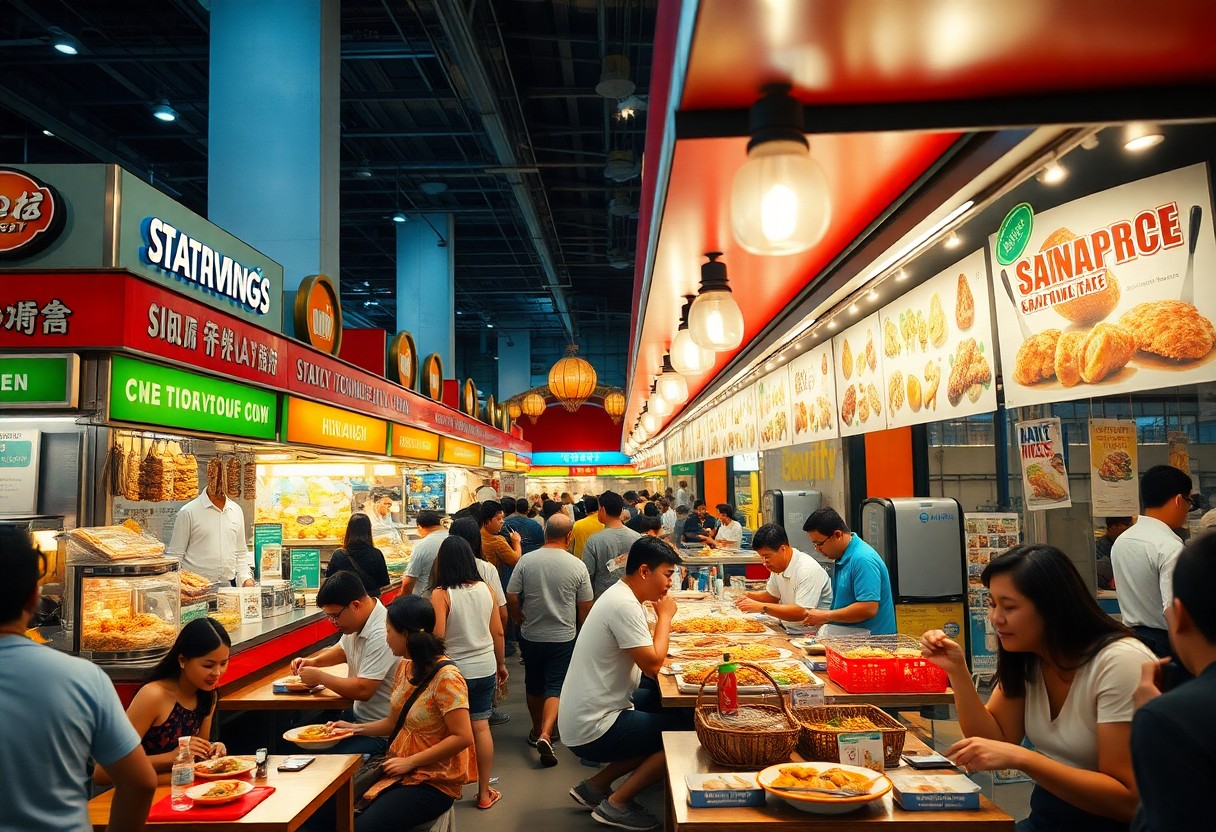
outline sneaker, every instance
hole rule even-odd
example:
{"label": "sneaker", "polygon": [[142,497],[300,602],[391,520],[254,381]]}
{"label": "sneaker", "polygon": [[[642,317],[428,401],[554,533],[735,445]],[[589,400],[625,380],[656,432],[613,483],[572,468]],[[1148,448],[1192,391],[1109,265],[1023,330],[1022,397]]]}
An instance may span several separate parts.
{"label": "sneaker", "polygon": [[[530,731],[527,738],[527,744],[532,747],[536,747],[540,735],[532,731]],[[560,737],[556,728],[555,728],[551,734],[550,739],[552,744],[556,745],[560,744]]]}
{"label": "sneaker", "polygon": [[611,792],[600,792],[596,790],[584,779],[577,785],[569,790],[570,796],[580,804],[589,809],[593,810],[602,802],[606,800]]}
{"label": "sneaker", "polygon": [[491,726],[499,725],[509,721],[511,717],[508,713],[496,710],[492,710],[491,715],[488,721]]}
{"label": "sneaker", "polygon": [[558,759],[555,754],[552,744],[548,739],[540,738],[535,746],[539,753],[540,761],[544,767],[552,767],[558,765]]}
{"label": "sneaker", "polygon": [[596,806],[592,813],[592,818],[600,823],[618,828],[642,832],[658,828],[661,824],[661,820],[632,801],[626,810],[619,810],[612,806],[606,798]]}

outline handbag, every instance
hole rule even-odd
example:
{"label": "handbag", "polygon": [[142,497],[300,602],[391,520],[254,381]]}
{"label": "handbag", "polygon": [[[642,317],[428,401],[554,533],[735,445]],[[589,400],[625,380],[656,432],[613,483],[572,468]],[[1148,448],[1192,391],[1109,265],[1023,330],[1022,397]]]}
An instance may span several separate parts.
{"label": "handbag", "polygon": [[[361,764],[353,779],[354,791],[357,798],[355,808],[356,814],[371,804],[371,800],[364,800],[362,795],[383,778],[383,769],[388,755],[376,755],[370,757]],[[437,663],[428,678],[418,685],[402,707],[393,730],[389,736],[389,746],[401,731],[406,717],[423,691],[427,689],[441,668],[454,665],[454,661],[448,660]]]}

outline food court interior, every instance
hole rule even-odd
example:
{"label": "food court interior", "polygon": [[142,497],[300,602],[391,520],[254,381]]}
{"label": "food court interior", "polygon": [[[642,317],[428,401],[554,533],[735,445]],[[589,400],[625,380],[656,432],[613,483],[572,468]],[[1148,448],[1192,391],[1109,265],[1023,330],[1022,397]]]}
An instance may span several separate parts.
{"label": "food court interior", "polygon": [[[770,572],[749,544],[760,526],[776,523],[831,576],[838,565],[802,527],[812,512],[829,507],[885,562],[897,631],[872,644],[818,642],[815,628],[760,628],[790,670],[775,684],[787,704],[871,706],[884,738],[943,753],[963,737],[944,672],[907,650],[928,629],[956,638],[982,696],[992,691],[1000,650],[983,575],[992,559],[1023,542],[1057,546],[1105,615],[1122,620],[1107,530],[1142,514],[1139,477],[1166,464],[1191,478],[1191,510],[1173,532],[1186,540],[1216,521],[1216,248],[1212,166],[1216,159],[1216,9],[1202,0],[1179,0],[1168,17],[1132,0],[1091,3],[807,0],[408,0],[234,0],[104,3],[10,0],[0,25],[0,271],[0,521],[28,529],[49,563],[30,637],[102,666],[126,706],[189,620],[215,617],[234,641],[217,730],[233,753],[251,754],[321,709],[258,695],[290,662],[337,639],[315,596],[353,515],[367,513],[390,580],[380,599],[397,598],[427,510],[451,520],[490,500],[519,500],[529,514],[605,492],[653,497],[691,575],[679,589],[687,618],[741,621],[723,598],[764,589]],[[559,743],[557,772],[537,766],[520,661],[514,656],[494,727],[497,803],[488,817],[466,793],[447,821],[466,828],[591,828],[566,791],[594,771]],[[670,831],[765,823],[790,829],[845,828],[771,798],[751,808],[690,809],[692,778],[718,769],[696,738],[669,749],[664,783],[641,792],[640,803]],[[184,506],[215,491],[238,507],[234,582],[190,571]],[[1030,812],[1031,779],[1013,766],[969,772],[983,802],[941,814],[939,829],[1010,829]],[[682,539],[675,509],[706,502],[705,526],[724,513],[743,526],[739,546]],[[684,678],[678,647],[657,681],[666,707],[693,709],[700,686]],[[867,819],[911,827],[916,808],[890,795],[859,810]],[[860,680],[889,660],[890,680]]]}

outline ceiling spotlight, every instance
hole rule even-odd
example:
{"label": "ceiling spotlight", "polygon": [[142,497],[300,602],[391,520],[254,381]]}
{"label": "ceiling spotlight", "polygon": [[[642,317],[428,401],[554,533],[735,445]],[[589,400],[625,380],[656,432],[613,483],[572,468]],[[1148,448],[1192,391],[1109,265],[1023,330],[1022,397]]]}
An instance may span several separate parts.
{"label": "ceiling spotlight", "polygon": [[822,167],[811,155],[805,131],[802,103],[789,95],[790,85],[780,84],[765,87],[763,97],[752,106],[749,117],[749,140],[746,161],[735,174],[732,185],[730,211],[734,237],[744,249],[755,254],[788,255],[808,250],[823,238],[830,224],[832,209],[830,188]]}
{"label": "ceiling spotlight", "polygon": [[366,179],[373,177],[373,172],[369,166],[367,160],[363,159],[358,167],[353,171],[353,175],[355,178]]}
{"label": "ceiling spotlight", "polygon": [[1040,183],[1049,185],[1061,183],[1067,176],[1067,170],[1058,160],[1054,159],[1045,165],[1043,169],[1035,176]]}
{"label": "ceiling spotlight", "polygon": [[895,274],[895,278],[896,282],[902,282],[906,281],[909,276],[907,272],[904,268],[900,268]]}
{"label": "ceiling spotlight", "polygon": [[494,328],[494,324],[489,322],[487,322],[485,327],[492,329]]}
{"label": "ceiling spotlight", "polygon": [[653,415],[662,418],[669,416],[674,410],[673,404],[661,396],[652,391],[652,395],[648,399],[648,406]]}
{"label": "ceiling spotlight", "polygon": [[391,218],[394,223],[404,223],[408,221],[406,214],[400,211],[398,211],[393,214]]}
{"label": "ceiling spotlight", "polygon": [[41,131],[44,136],[50,137],[54,137],[55,135],[52,131],[45,129]]}
{"label": "ceiling spotlight", "polygon": [[448,184],[441,182],[424,182],[419,185],[419,189],[424,193],[431,196],[435,196],[443,193],[448,190]]}
{"label": "ceiling spotlight", "polygon": [[606,55],[603,60],[601,77],[595,88],[596,93],[602,97],[616,101],[626,98],[635,92],[636,86],[629,77],[630,65],[627,57],[619,55]]}
{"label": "ceiling spotlight", "polygon": [[1143,122],[1135,122],[1127,125],[1124,129],[1123,141],[1125,149],[1131,152],[1141,152],[1159,144],[1164,140],[1164,136],[1159,125]]}
{"label": "ceiling spotlight", "polygon": [[854,302],[850,305],[849,310],[850,312],[855,315],[859,313],[859,308],[856,302]]}
{"label": "ceiling spotlight", "polygon": [[362,303],[365,308],[369,307],[378,306],[379,302],[375,300],[366,300]]}
{"label": "ceiling spotlight", "polygon": [[673,406],[686,402],[689,396],[689,391],[685,377],[677,372],[673,365],[670,354],[664,356],[660,375],[656,382],[656,393]]}
{"label": "ceiling spotlight", "polygon": [[1099,147],[1099,140],[1096,134],[1091,134],[1082,139],[1080,146],[1086,150],[1093,150]]}
{"label": "ceiling spotlight", "polygon": [[835,319],[830,319],[827,325],[828,329],[833,330],[837,329],[837,323]]}
{"label": "ceiling spotlight", "polygon": [[648,410],[642,413],[640,425],[642,432],[643,441],[656,432],[659,426],[659,418],[654,414]]}
{"label": "ceiling spotlight", "polygon": [[959,247],[962,243],[961,239],[954,231],[950,231],[942,245],[948,249],[954,249]]}
{"label": "ceiling spotlight", "polygon": [[57,27],[50,27],[48,30],[50,34],[50,42],[53,48],[58,52],[65,55],[72,56],[78,55],[81,50],[81,45],[78,40],[61,29]]}
{"label": "ceiling spotlight", "polygon": [[868,299],[873,302],[876,302],[880,296],[876,289],[871,288],[867,294]]}
{"label": "ceiling spotlight", "polygon": [[705,255],[709,261],[701,266],[701,288],[689,311],[689,330],[695,343],[703,349],[719,352],[736,349],[742,342],[744,333],[744,320],[740,309],[732,294],[727,277],[726,265],[716,259],[722,256],[722,252],[709,252]]}
{"label": "ceiling spotlight", "polygon": [[152,115],[157,119],[163,122],[169,123],[177,120],[179,114],[169,103],[167,99],[161,99],[152,110]]}

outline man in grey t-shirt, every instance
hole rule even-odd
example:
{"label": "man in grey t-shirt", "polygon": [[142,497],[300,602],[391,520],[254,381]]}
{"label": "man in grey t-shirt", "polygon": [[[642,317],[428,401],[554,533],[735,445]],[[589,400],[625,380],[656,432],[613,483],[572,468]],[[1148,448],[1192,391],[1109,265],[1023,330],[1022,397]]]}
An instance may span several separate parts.
{"label": "man in grey t-shirt", "polygon": [[599,518],[606,528],[589,537],[583,551],[582,559],[590,577],[594,594],[597,599],[622,577],[630,546],[640,537],[638,533],[624,526],[623,519],[625,504],[623,497],[610,490],[599,497]]}
{"label": "man in grey t-shirt", "polygon": [[593,601],[591,584],[585,565],[566,551],[573,539],[573,524],[566,514],[560,512],[547,519],[545,545],[522,557],[515,567],[507,589],[507,604],[511,616],[521,628],[520,647],[524,659],[526,699],[532,722],[529,744],[537,748],[542,764],[547,767],[558,764],[552,746],[552,737],[558,714],[559,699],[579,628],[589,612]]}
{"label": "man in grey t-shirt", "polygon": [[422,595],[429,590],[432,568],[442,541],[448,536],[448,532],[442,527],[440,515],[436,511],[426,510],[419,512],[417,519],[418,530],[423,538],[415,545],[408,564],[402,587],[402,594]]}

